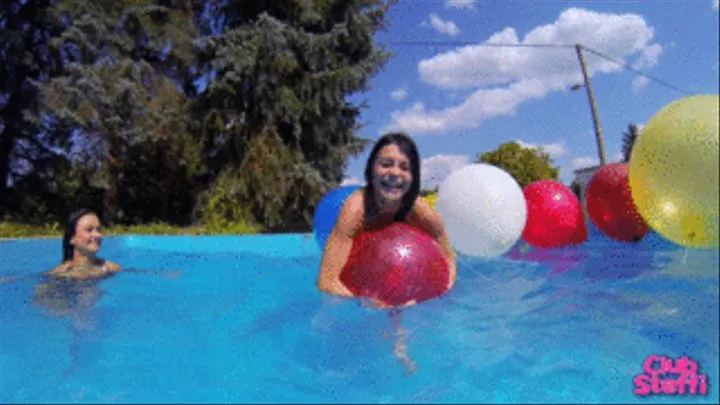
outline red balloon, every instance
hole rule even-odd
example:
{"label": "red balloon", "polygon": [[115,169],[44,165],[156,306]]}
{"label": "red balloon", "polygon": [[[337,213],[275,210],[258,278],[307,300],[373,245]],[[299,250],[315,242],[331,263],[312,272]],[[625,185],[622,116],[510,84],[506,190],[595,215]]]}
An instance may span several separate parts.
{"label": "red balloon", "polygon": [[648,227],[645,221],[639,214],[632,198],[629,182],[629,165],[624,163],[616,163],[603,166],[594,174],[587,187],[585,202],[587,211],[593,224],[602,232],[609,237],[620,241],[631,242],[636,242],[642,239],[648,232]]}
{"label": "red balloon", "polygon": [[449,280],[448,265],[438,244],[426,233],[412,226],[402,223],[396,223],[379,230],[366,231],[354,240],[349,259],[340,276],[340,280],[357,296],[375,298],[389,305],[400,305],[414,299],[417,303],[445,294]]}
{"label": "red balloon", "polygon": [[556,181],[548,180],[540,180],[532,183],[525,187],[523,191],[528,206],[527,221],[522,236],[523,240],[533,246],[541,248],[555,248],[575,244],[581,244],[587,240],[587,230],[581,204],[570,188]]}

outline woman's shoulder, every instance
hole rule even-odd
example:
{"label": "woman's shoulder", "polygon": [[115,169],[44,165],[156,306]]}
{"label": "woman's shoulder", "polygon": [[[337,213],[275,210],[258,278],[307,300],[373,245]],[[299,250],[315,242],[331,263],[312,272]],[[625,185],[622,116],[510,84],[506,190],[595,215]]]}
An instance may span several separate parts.
{"label": "woman's shoulder", "polygon": [[365,210],[365,192],[364,188],[360,188],[352,193],[348,197],[343,204],[343,209],[341,210],[351,214],[363,214]]}
{"label": "woman's shoulder", "polygon": [[440,215],[423,197],[418,197],[414,203],[412,209],[406,219],[409,224],[420,227],[432,234],[436,234],[441,232],[444,226]]}
{"label": "woman's shoulder", "polygon": [[43,274],[46,276],[57,276],[69,272],[71,268],[71,263],[70,261],[66,261],[52,269]]}
{"label": "woman's shoulder", "polygon": [[433,217],[439,215],[435,209],[422,197],[418,196],[413,204],[410,214],[423,217],[429,217],[427,216]]}
{"label": "woman's shoulder", "polygon": [[122,266],[116,263],[103,259],[102,266],[104,269],[110,272],[117,272],[122,270]]}
{"label": "woman's shoulder", "polygon": [[344,202],[337,221],[337,225],[345,234],[353,235],[363,228],[365,209],[364,205],[365,199],[364,189],[358,189],[351,194]]}

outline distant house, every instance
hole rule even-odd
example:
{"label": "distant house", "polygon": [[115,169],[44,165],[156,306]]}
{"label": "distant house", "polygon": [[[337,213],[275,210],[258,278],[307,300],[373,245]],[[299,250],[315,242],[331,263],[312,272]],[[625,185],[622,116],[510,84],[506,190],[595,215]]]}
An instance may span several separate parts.
{"label": "distant house", "polygon": [[[580,187],[580,201],[584,200],[585,191],[590,181],[597,171],[601,167],[600,165],[591,166],[573,171],[574,175],[574,180]],[[620,161],[615,163],[621,163]]]}
{"label": "distant house", "polygon": [[573,171],[574,175],[573,181],[580,186],[580,199],[583,200],[585,195],[585,191],[590,181],[596,172],[601,166],[599,165],[578,169]]}

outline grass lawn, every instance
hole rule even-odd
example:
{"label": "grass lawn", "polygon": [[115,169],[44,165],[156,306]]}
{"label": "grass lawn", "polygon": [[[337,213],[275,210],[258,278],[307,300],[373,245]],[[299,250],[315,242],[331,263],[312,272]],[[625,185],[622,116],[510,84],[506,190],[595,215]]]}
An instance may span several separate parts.
{"label": "grass lawn", "polygon": [[[144,224],[146,225],[124,226],[118,226],[105,228],[103,234],[107,236],[122,235],[229,235],[255,234],[259,232],[259,228],[243,224],[226,224],[226,226],[218,225],[210,227],[198,226],[184,227],[180,227],[163,224]],[[41,238],[62,238],[64,229],[58,224],[50,224],[43,226],[32,225],[9,222],[0,222],[0,239]]]}

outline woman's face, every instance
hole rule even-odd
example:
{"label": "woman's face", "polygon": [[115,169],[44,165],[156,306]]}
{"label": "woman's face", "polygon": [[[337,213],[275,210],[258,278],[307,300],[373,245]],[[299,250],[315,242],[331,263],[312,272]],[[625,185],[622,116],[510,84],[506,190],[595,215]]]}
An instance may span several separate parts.
{"label": "woman's face", "polygon": [[102,239],[101,226],[99,218],[93,214],[87,214],[80,218],[80,219],[77,223],[75,234],[70,241],[71,245],[77,250],[86,255],[94,255],[100,250]]}
{"label": "woman's face", "polygon": [[373,185],[376,191],[383,200],[390,201],[399,201],[410,188],[413,180],[412,176],[410,160],[400,149],[397,145],[392,144],[382,147],[378,155],[373,168]]}

